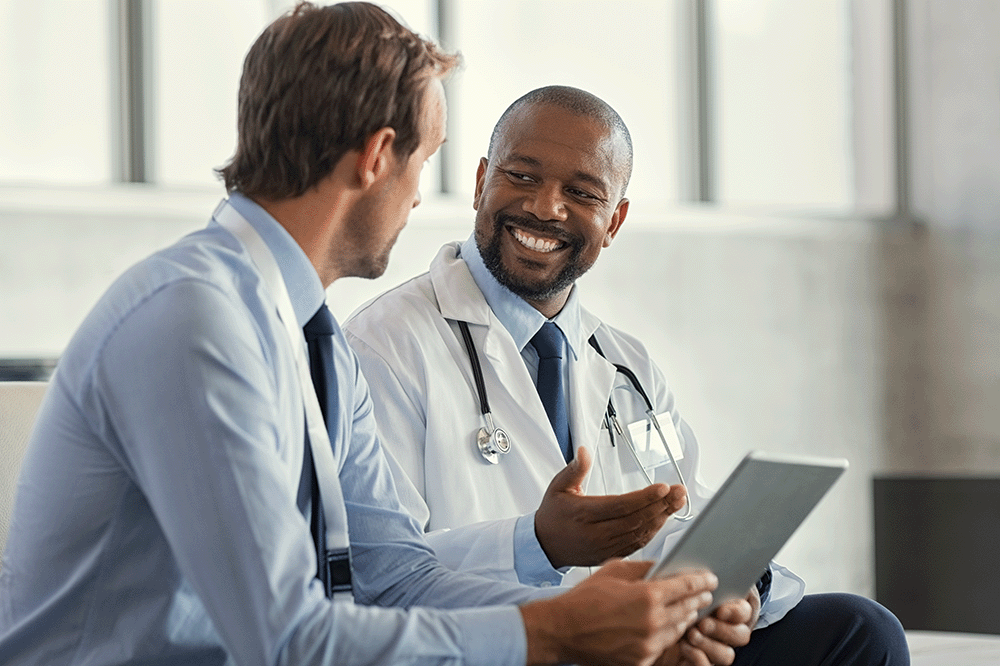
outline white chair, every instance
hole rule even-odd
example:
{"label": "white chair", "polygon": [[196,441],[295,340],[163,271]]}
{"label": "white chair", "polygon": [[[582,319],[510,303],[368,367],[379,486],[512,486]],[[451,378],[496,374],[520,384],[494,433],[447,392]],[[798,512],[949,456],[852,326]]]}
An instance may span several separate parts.
{"label": "white chair", "polygon": [[34,423],[35,417],[48,383],[39,381],[0,381],[0,553],[2,553],[8,533],[18,474],[27,443]]}

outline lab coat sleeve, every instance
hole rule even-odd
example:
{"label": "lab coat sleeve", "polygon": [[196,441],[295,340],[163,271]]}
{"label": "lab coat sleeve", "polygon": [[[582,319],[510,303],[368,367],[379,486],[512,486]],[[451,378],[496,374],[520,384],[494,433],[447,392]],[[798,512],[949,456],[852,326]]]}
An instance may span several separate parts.
{"label": "lab coat sleeve", "polygon": [[[452,529],[430,529],[431,510],[425,499],[424,453],[426,436],[425,388],[414,383],[405,383],[385,358],[348,328],[344,333],[356,354],[372,394],[378,431],[394,478],[401,503],[416,520],[440,561],[453,570],[534,586],[560,585],[563,574],[550,565],[534,535],[532,515],[479,522]],[[419,377],[419,372],[410,372],[409,377]],[[525,520],[530,520],[530,530],[525,528]],[[404,363],[404,359],[397,359],[396,363]],[[521,519],[521,530],[516,529]]]}
{"label": "lab coat sleeve", "polygon": [[[683,451],[683,456],[678,462],[687,482],[689,499],[696,514],[703,508],[714,493],[704,482],[700,473],[700,450],[698,441],[692,429],[679,413],[674,396],[660,370],[649,358],[642,346],[627,338],[622,341],[623,349],[637,354],[642,363],[636,361],[636,365],[645,368],[651,377],[655,395],[653,400],[657,407],[657,414],[669,414]],[[788,569],[772,561],[770,566],[772,571],[772,582],[767,601],[763,604],[756,627],[761,628],[779,620],[802,599],[805,587],[804,581]],[[655,560],[671,549],[688,523],[671,519],[642,551],[640,557]],[[657,468],[655,480],[669,485],[678,483],[677,475],[670,464]],[[667,427],[665,419],[661,418],[661,426]],[[629,341],[635,346],[628,350]]]}

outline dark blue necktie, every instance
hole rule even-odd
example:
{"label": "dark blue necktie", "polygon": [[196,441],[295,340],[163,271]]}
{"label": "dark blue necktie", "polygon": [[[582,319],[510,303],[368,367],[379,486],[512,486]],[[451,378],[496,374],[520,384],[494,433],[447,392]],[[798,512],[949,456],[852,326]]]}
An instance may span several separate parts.
{"label": "dark blue necktie", "polygon": [[563,375],[563,358],[564,336],[561,330],[553,322],[546,322],[530,341],[537,353],[539,360],[538,365],[537,390],[554,431],[565,460],[569,462],[573,456],[567,412]]}
{"label": "dark blue necktie", "polygon": [[[337,391],[329,389],[337,384],[334,366],[332,337],[336,329],[334,319],[327,306],[323,305],[303,328],[308,348],[311,376],[324,420],[329,429],[330,414],[337,414]],[[306,441],[303,468],[303,482],[307,477],[311,485],[311,499],[312,511],[310,527],[316,548],[318,567],[317,576],[323,584],[327,597],[332,597],[332,592],[351,589],[351,576],[349,558],[347,552],[337,553],[328,550],[326,543],[326,526],[319,486],[313,462],[311,443]],[[331,436],[331,441],[335,441],[335,437]]]}

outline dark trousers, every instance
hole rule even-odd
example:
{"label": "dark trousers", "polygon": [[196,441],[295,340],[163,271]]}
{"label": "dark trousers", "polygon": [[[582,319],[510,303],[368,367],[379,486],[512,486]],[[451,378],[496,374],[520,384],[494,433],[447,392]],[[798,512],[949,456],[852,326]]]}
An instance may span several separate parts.
{"label": "dark trousers", "polygon": [[834,593],[808,595],[779,621],[767,627],[754,631],[749,644],[736,650],[735,666],[909,666],[909,652],[902,626],[894,615],[875,601],[856,595]]}

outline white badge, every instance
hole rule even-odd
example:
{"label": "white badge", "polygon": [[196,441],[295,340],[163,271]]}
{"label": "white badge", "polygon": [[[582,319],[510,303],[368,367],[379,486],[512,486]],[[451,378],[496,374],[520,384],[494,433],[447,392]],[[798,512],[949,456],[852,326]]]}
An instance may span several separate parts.
{"label": "white badge", "polygon": [[[636,455],[645,470],[650,471],[670,462],[670,458],[662,440],[649,418],[645,418],[628,425],[627,429],[634,445]],[[676,460],[681,460],[684,455],[670,413],[665,413],[657,415],[665,440]]]}

